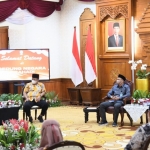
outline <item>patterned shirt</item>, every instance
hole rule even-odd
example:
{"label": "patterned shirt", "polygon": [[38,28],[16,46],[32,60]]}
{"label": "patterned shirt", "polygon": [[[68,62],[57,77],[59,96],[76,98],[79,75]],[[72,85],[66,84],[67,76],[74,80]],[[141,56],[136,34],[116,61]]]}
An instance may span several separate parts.
{"label": "patterned shirt", "polygon": [[150,123],[148,123],[146,124],[141,126],[137,129],[135,133],[132,137],[129,142],[124,149],[125,150],[142,150],[143,147],[145,143],[144,143],[149,136],[150,138]]}
{"label": "patterned shirt", "polygon": [[45,87],[43,83],[39,82],[36,84],[32,84],[32,82],[28,83],[27,83],[24,89],[24,92],[27,93],[27,96],[30,101],[32,101],[32,100],[37,98],[37,97],[41,95],[42,92],[46,92],[46,91]]}

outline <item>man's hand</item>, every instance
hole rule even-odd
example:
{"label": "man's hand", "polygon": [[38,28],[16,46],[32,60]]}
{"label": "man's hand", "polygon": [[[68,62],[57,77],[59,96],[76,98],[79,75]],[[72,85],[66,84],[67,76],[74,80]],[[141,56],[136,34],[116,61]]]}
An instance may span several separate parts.
{"label": "man's hand", "polygon": [[41,100],[41,96],[38,96],[35,101],[38,102]]}
{"label": "man's hand", "polygon": [[29,101],[27,97],[25,100],[26,101],[24,102]]}
{"label": "man's hand", "polygon": [[111,99],[115,100],[119,100],[121,98],[117,96],[111,96]]}

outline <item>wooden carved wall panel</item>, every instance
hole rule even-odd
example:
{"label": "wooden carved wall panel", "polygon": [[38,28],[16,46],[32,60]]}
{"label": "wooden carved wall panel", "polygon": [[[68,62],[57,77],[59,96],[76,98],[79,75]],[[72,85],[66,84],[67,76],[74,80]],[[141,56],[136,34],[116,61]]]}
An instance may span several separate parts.
{"label": "wooden carved wall panel", "polygon": [[9,27],[7,26],[3,26],[5,27],[0,27],[0,48],[3,49],[7,49],[8,47],[8,39],[9,41],[8,32]]}
{"label": "wooden carved wall panel", "polygon": [[128,5],[126,4],[127,5],[122,5],[112,6],[100,7],[100,21],[104,21],[103,20],[106,16],[110,16],[113,20],[114,19],[120,14],[124,16],[124,18],[128,18]]}
{"label": "wooden carved wall panel", "polygon": [[114,60],[110,59],[103,59],[105,60],[101,60],[101,66],[103,66],[103,71],[102,78],[107,80],[103,80],[102,83],[102,88],[109,88],[111,87],[113,83],[116,79],[118,75],[118,74],[122,74],[128,77],[128,75],[129,71],[127,70],[128,68],[131,72],[131,69],[127,66],[129,66],[128,63],[128,58],[127,60],[119,59]]}
{"label": "wooden carved wall panel", "polygon": [[81,34],[83,36],[87,36],[89,27],[90,27],[91,33],[94,33],[94,25],[93,21],[89,21],[91,20],[87,21],[82,21],[81,26],[82,24],[83,29],[82,27]]}
{"label": "wooden carved wall panel", "polygon": [[[86,46],[86,42],[87,38],[85,37],[86,38],[82,38],[82,39],[81,43],[80,43],[82,47],[81,48],[82,52],[81,50],[80,56],[81,60],[81,64],[83,73],[84,80],[85,78],[85,52],[86,48],[85,50]],[[85,83],[84,85],[86,86],[88,84]],[[94,38],[92,39],[93,41],[94,44]]]}
{"label": "wooden carved wall panel", "polygon": [[[142,16],[140,20],[140,21],[137,26],[139,27],[134,30],[140,35],[139,36],[142,42],[142,50],[146,52],[146,55],[149,59],[150,55],[150,3],[149,3]],[[145,62],[148,64],[149,67],[150,65],[149,61]],[[146,61],[146,58],[145,59]]]}
{"label": "wooden carved wall panel", "polygon": [[130,67],[128,63],[128,58],[124,59],[124,58],[113,59],[109,58],[110,59],[99,59],[101,60],[100,65],[102,69],[103,67],[101,74],[101,78],[104,80],[101,80],[101,84],[102,92],[102,96],[104,96],[103,94],[106,94],[112,86],[118,75],[119,74],[123,74],[128,79],[130,79],[130,75],[131,71]]}
{"label": "wooden carved wall panel", "polygon": [[[112,86],[114,81],[116,80],[118,74],[120,73],[126,76],[128,78],[127,79],[131,80],[132,76],[130,66],[128,62],[131,58],[131,19],[132,13],[131,9],[133,0],[96,0],[96,9],[97,35],[97,53],[99,57],[99,61],[97,63],[98,67],[98,85],[101,89],[102,98],[104,96],[105,96]],[[112,34],[108,34],[109,31],[110,33],[110,26],[109,22],[118,22],[122,20],[124,20],[124,24],[122,25],[122,29],[119,33],[124,37],[124,47],[122,51],[117,49],[112,51],[111,52],[108,48],[108,37]]]}
{"label": "wooden carved wall panel", "polygon": [[[93,43],[94,46],[95,44],[94,45],[95,41],[95,38],[94,40],[95,34],[95,16],[89,8],[85,8],[83,13],[81,14],[80,19],[80,55],[82,68],[83,72],[83,76],[84,80],[82,84],[80,85],[86,87],[87,85],[86,81],[85,80],[85,51],[87,36],[89,27],[90,27]],[[95,82],[94,85],[92,86],[95,86]]]}
{"label": "wooden carved wall panel", "polygon": [[83,21],[88,20],[94,19],[95,17],[95,16],[91,10],[89,9],[91,8],[85,8],[83,12],[80,17],[80,21],[83,20]]}
{"label": "wooden carved wall panel", "polygon": [[[85,52],[86,42],[87,38],[85,37],[86,38],[82,38],[82,39],[81,43],[80,43],[82,47],[81,46],[81,50],[80,55],[82,68],[84,80],[85,78]],[[84,85],[86,84],[85,82]]]}

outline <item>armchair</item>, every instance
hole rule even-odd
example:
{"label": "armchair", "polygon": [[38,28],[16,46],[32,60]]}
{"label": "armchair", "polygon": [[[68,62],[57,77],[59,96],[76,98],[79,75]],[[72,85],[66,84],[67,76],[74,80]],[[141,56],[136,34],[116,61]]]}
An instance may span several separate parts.
{"label": "armchair", "polygon": [[[120,110],[119,114],[120,112],[121,118],[121,126],[125,125],[124,124],[124,113],[126,113],[125,108],[124,110],[123,106],[121,106]],[[127,84],[130,88],[131,96],[133,92],[133,83],[131,81],[127,80],[126,79],[125,84]],[[111,106],[106,109],[106,113],[113,114],[114,110],[114,108],[115,107]],[[124,105],[132,103],[131,102],[131,97],[127,98],[125,98],[123,99]],[[103,99],[102,97],[102,102],[109,100],[110,98],[109,99],[106,95]],[[130,121],[131,126],[132,126],[132,122],[133,122],[129,114],[127,112],[127,115]],[[114,83],[115,85],[115,82]]]}

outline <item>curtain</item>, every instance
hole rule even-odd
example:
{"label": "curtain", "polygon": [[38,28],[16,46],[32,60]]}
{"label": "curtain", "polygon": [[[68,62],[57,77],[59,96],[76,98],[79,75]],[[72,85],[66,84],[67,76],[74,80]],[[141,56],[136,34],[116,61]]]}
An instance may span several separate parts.
{"label": "curtain", "polygon": [[35,19],[35,16],[28,11],[27,9],[23,9],[23,11],[21,8],[17,8],[12,14],[11,16],[10,16],[6,19],[5,20],[11,23],[15,24],[19,24],[20,25],[25,24]]}
{"label": "curtain", "polygon": [[35,16],[40,17],[46,17],[52,14],[55,10],[60,11],[61,9],[60,5],[64,4],[63,3],[63,0],[59,0],[59,2],[54,2],[38,0],[8,0],[6,1],[1,1],[0,4],[0,22],[4,21],[7,18],[11,15],[13,14],[13,13],[17,8],[26,9],[32,14]]}

